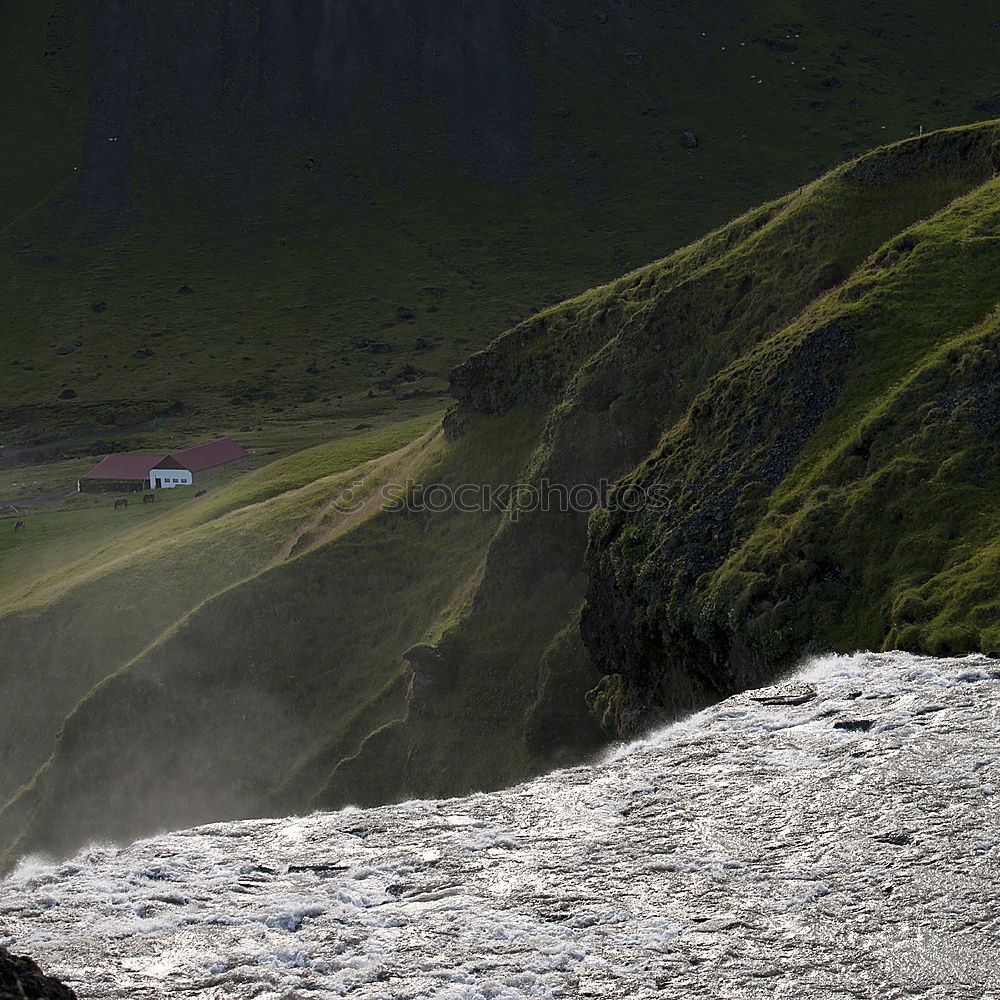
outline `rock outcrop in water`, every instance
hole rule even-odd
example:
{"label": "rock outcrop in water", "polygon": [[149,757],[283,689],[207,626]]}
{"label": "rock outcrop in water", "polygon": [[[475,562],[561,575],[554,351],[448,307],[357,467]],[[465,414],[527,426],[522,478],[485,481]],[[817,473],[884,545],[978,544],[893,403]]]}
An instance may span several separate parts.
{"label": "rock outcrop in water", "polygon": [[0,946],[0,1000],[76,1000],[76,994],[57,979],[45,975],[37,964],[29,957],[15,955]]}

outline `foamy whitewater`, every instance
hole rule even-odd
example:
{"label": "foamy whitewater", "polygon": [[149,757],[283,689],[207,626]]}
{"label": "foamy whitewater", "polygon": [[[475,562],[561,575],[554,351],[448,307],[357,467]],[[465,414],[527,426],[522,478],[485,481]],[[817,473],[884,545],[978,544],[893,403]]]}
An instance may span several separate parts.
{"label": "foamy whitewater", "polygon": [[86,997],[367,998],[675,997],[976,998],[1000,996],[1000,831],[999,827],[1000,663],[979,657],[945,660],[894,654],[817,658],[776,691],[742,694],[591,765],[564,770],[502,792],[289,819],[231,822],[150,838],[127,847],[95,846],[66,864],[28,860],[0,884],[0,943],[30,954]]}

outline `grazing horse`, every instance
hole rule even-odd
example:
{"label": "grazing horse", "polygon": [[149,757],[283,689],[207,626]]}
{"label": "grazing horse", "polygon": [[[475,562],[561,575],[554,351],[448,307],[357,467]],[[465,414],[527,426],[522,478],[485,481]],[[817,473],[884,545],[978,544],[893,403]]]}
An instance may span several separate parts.
{"label": "grazing horse", "polygon": [[17,532],[26,529],[26,524],[23,520],[15,521],[14,528],[14,532]]}
{"label": "grazing horse", "polygon": [[152,503],[155,502],[155,493],[147,493],[149,494],[144,494],[142,500],[144,504]]}
{"label": "grazing horse", "polygon": [[114,509],[117,510],[128,507],[128,500],[123,498],[115,500]]}

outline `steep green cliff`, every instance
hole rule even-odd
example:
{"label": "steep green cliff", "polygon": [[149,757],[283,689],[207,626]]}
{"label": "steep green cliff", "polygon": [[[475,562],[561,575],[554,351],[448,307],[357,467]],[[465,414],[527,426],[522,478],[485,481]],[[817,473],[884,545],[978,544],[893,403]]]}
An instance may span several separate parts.
{"label": "steep green cliff", "polygon": [[[798,451],[820,465],[852,444],[817,434],[824,412],[842,397],[839,433],[854,440],[873,400],[992,309],[997,297],[991,259],[998,129],[993,124],[929,136],[874,152],[780,201],[764,206],[685,250],[514,330],[452,375],[464,408],[497,412],[526,399],[549,408],[545,432],[527,471],[531,481],[576,484],[613,480],[639,465],[622,483],[649,497],[636,511],[601,512],[593,519],[583,634],[603,681],[590,700],[609,732],[630,735],[656,720],[773,672],[809,648],[846,648],[916,640],[877,617],[871,591],[854,595],[863,618],[851,619],[826,591],[798,609],[795,635],[775,649],[776,624],[762,620],[770,646],[744,651],[742,633],[732,629],[735,580],[750,590],[783,567],[783,581],[802,573],[800,547],[770,552],[765,566],[738,575],[727,561],[704,604],[695,597],[714,558],[721,567],[746,524],[729,525],[730,512],[749,518],[783,502]],[[526,605],[573,618],[585,586],[580,566],[586,516],[526,511],[498,535],[489,565],[509,596],[484,613],[504,617],[513,633]],[[579,653],[555,686],[546,670],[528,730],[543,733],[547,711],[560,718],[588,678]],[[860,522],[836,531],[841,544],[869,551],[868,529]],[[970,496],[962,506],[973,520],[984,516],[989,493]],[[795,523],[815,538],[833,523],[800,516]],[[712,620],[724,652],[700,640]],[[755,542],[772,548],[788,533],[762,532]],[[899,568],[878,560],[885,587]],[[832,569],[821,559],[810,571],[821,580]],[[922,500],[926,531],[935,499]],[[809,322],[816,327],[800,348],[794,346]],[[947,544],[937,554],[946,561],[960,551]],[[820,627],[824,612],[840,631]],[[474,617],[461,626],[475,633]],[[490,648],[467,639],[466,648]]]}
{"label": "steep green cliff", "polygon": [[885,191],[901,177],[922,178],[912,167],[952,153],[983,170],[984,183],[899,233],[857,266],[844,268],[839,286],[813,299],[790,323],[777,322],[765,338],[712,379],[642,465],[618,484],[619,496],[656,494],[662,501],[625,511],[614,501],[590,521],[589,585],[582,633],[604,680],[590,698],[611,729],[628,736],[650,723],[762,681],[810,651],[898,648],[944,655],[976,651],[1000,655],[997,543],[1000,424],[1000,284],[1000,181],[987,179],[1000,169],[999,129],[986,125],[976,131],[939,136],[861,161],[841,174],[845,185]]}

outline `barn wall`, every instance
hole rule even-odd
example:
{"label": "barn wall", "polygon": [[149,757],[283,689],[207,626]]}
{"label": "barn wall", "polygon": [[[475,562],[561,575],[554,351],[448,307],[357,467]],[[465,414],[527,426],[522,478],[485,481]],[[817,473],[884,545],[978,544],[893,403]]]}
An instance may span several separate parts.
{"label": "barn wall", "polygon": [[91,493],[120,493],[139,492],[149,488],[149,480],[92,479],[79,479],[79,491]]}
{"label": "barn wall", "polygon": [[155,484],[157,477],[164,479],[179,479],[183,481],[176,483],[164,483],[161,487],[152,486],[152,488],[160,488],[164,489],[173,488],[177,486],[190,485],[194,480],[191,472],[184,469],[153,469],[150,473],[150,483]]}

